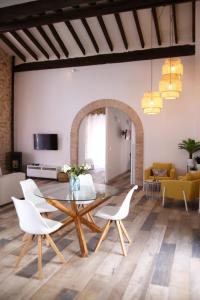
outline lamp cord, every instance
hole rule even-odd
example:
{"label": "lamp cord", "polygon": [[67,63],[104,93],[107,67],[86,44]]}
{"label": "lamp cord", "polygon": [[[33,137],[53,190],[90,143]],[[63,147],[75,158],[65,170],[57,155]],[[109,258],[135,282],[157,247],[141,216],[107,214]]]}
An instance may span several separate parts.
{"label": "lamp cord", "polygon": [[[172,6],[170,6],[170,11],[169,15],[170,21],[170,47],[174,46],[173,45],[173,31],[172,16]],[[170,58],[170,85],[172,80],[171,75],[171,56]]]}
{"label": "lamp cord", "polygon": [[[153,79],[152,78],[153,74],[152,70],[153,66],[153,62],[151,58],[150,69],[151,67],[150,71],[151,69],[151,94],[152,92],[152,83]],[[152,48],[152,14],[151,12],[151,17],[150,30],[151,44],[151,50]]]}

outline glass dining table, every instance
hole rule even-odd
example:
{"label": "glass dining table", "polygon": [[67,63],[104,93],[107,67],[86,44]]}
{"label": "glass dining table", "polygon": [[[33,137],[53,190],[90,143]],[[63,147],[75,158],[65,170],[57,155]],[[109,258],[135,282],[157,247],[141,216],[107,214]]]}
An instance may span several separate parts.
{"label": "glass dining table", "polygon": [[90,212],[113,196],[118,193],[118,189],[112,186],[104,184],[96,184],[89,186],[80,185],[80,190],[76,191],[72,191],[70,187],[69,183],[59,183],[55,182],[57,183],[48,184],[40,187],[41,193],[37,192],[34,194],[40,197],[45,198],[47,202],[55,207],[60,211],[65,213],[68,217],[62,222],[63,224],[62,228],[72,223],[76,224],[75,225],[76,231],[79,242],[81,254],[82,257],[88,256],[88,250],[86,241],[83,229],[83,225],[87,226],[91,231],[101,233],[103,229],[98,226],[94,221],[93,218],[87,218],[87,216]]}

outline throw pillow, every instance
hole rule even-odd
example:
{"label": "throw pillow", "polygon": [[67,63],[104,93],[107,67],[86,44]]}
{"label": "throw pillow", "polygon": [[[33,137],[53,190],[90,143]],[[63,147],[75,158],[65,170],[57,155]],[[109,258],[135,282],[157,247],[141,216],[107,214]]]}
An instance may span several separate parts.
{"label": "throw pillow", "polygon": [[158,176],[162,177],[167,176],[167,169],[152,169],[153,175],[154,176]]}

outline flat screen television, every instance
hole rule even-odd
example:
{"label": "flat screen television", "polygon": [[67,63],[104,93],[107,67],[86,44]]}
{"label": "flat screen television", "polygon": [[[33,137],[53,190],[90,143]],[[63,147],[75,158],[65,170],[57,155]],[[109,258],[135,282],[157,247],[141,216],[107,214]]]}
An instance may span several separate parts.
{"label": "flat screen television", "polygon": [[58,138],[57,134],[34,134],[34,149],[37,150],[58,150]]}

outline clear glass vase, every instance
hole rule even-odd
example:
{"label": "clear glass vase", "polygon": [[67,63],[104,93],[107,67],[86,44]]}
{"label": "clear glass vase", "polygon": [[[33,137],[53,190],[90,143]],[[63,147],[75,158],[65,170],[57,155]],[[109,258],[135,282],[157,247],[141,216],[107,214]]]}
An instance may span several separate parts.
{"label": "clear glass vase", "polygon": [[72,191],[76,191],[80,190],[80,180],[78,176],[70,176],[70,187]]}

